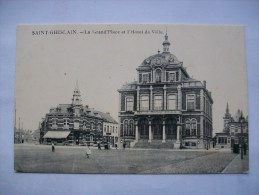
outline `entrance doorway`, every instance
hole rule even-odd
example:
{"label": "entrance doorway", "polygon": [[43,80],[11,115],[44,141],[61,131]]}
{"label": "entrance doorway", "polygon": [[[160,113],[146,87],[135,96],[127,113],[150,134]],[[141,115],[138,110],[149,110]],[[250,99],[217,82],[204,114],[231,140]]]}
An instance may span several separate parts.
{"label": "entrance doorway", "polygon": [[162,140],[162,136],[163,124],[161,118],[154,118],[152,121],[152,125],[153,139],[156,140]]}

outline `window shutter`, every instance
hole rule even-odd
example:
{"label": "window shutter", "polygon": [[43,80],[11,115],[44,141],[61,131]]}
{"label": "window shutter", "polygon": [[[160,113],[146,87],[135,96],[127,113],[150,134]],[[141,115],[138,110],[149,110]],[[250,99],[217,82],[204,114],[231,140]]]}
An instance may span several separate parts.
{"label": "window shutter", "polygon": [[151,82],[151,73],[147,74],[149,75],[149,82]]}

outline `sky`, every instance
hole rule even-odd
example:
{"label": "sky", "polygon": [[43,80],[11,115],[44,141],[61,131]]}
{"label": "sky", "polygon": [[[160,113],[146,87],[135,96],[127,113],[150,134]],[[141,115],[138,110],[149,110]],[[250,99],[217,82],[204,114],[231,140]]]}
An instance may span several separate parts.
{"label": "sky", "polygon": [[[223,116],[225,112],[227,101],[229,104],[230,112],[233,116],[239,107],[247,116],[247,83],[246,76],[245,39],[244,28],[240,26],[196,25],[162,25],[35,25],[22,25],[17,28],[16,73],[16,124],[18,128],[20,116],[21,126],[26,129],[37,129],[42,118],[48,112],[50,107],[70,102],[77,79],[84,104],[103,112],[109,112],[118,121],[119,95],[117,91],[124,83],[133,81],[137,79],[137,73],[136,69],[144,59],[162,50],[162,44],[166,30],[170,41],[170,50],[183,64],[190,76],[200,81],[207,80],[207,89],[212,92],[213,103],[213,123],[214,133],[222,131],[223,127]],[[61,31],[66,34],[53,34]],[[77,31],[76,35],[67,33]]]}

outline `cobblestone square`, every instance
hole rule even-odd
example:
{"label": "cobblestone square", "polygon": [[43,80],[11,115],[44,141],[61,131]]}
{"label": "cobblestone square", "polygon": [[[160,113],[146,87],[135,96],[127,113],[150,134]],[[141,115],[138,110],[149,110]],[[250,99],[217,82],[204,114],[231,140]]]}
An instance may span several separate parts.
{"label": "cobblestone square", "polygon": [[[51,146],[35,145],[14,145],[14,167],[17,172],[59,173],[71,173],[122,174],[173,174],[206,173],[221,173],[231,162],[237,155],[228,150],[165,150],[146,149],[126,149],[97,150],[97,148],[92,148],[92,153],[89,159],[85,156],[86,147],[74,147],[56,146],[55,152],[51,152]],[[243,170],[240,172],[244,172],[247,170]]]}

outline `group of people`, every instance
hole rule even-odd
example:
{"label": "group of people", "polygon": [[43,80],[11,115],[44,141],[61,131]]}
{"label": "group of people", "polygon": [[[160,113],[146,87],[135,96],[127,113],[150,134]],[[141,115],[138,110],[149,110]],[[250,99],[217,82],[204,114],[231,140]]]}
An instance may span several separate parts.
{"label": "group of people", "polygon": [[[91,148],[90,150],[89,144],[86,148],[86,157],[89,158],[90,158],[91,152]],[[51,148],[52,148],[52,152],[55,152],[55,147],[54,143],[52,143]],[[101,144],[99,143],[96,145],[98,146],[98,150],[101,150]],[[126,143],[123,143],[123,147],[125,150],[126,144]],[[115,145],[114,145],[117,150],[118,146],[116,142]]]}

